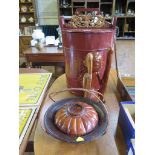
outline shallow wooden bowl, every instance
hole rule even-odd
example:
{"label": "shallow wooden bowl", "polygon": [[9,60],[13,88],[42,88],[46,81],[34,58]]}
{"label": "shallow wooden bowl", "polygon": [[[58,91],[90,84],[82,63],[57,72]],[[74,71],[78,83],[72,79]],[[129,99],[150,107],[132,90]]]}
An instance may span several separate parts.
{"label": "shallow wooden bowl", "polygon": [[[106,106],[102,104],[104,103],[96,102],[95,102],[87,98],[77,97],[73,97],[75,98],[69,98],[58,101],[53,104],[49,107],[45,113],[44,118],[44,126],[47,133],[55,138],[66,142],[73,143],[85,143],[94,140],[100,136],[105,134],[106,133],[106,129],[108,125],[108,116],[107,111],[105,107]],[[95,128],[90,132],[83,135],[73,135],[67,134],[60,130],[55,123],[55,116],[58,111],[63,107],[69,105],[73,104],[71,103],[75,103],[78,102],[83,102],[87,104],[92,106],[94,108],[98,115],[98,121],[96,126],[95,124]]]}

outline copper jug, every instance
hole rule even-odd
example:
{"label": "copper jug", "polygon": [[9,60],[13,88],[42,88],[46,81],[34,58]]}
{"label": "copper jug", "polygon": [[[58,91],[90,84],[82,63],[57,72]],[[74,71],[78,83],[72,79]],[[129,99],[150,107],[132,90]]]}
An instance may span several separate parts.
{"label": "copper jug", "polygon": [[[86,64],[86,60],[87,54],[91,54],[93,56],[92,63],[92,75],[91,88],[101,92],[104,93],[107,84],[111,63],[113,50],[115,50],[115,33],[116,17],[113,17],[112,23],[110,23],[106,21],[105,22],[107,26],[104,28],[79,28],[67,27],[65,22],[64,17],[60,17],[60,23],[62,31],[63,53],[64,51],[65,59],[65,68],[67,83],[67,87],[70,88],[82,88],[83,86],[83,79],[84,75],[88,72],[88,68]],[[85,9],[77,9],[76,11],[76,15],[77,15],[82,11],[93,11],[95,10],[99,15],[99,10],[97,9],[92,8],[89,8]],[[77,95],[81,95],[79,91],[74,91]]]}

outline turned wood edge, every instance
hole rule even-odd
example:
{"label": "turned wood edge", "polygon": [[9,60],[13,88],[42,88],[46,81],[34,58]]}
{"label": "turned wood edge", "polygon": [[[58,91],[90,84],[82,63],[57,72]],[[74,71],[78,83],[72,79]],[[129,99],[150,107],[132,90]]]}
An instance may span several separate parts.
{"label": "turned wood edge", "polygon": [[[44,101],[43,102],[41,112],[39,116],[39,120],[37,124],[38,124],[37,127],[37,131],[38,129],[37,133],[35,133],[34,149],[38,155],[41,154],[38,151],[41,150],[37,147],[42,144],[35,143],[35,141],[36,143],[39,137],[40,139],[40,135],[41,133],[45,132],[47,135],[47,133],[44,128],[44,126],[42,126],[44,115],[49,106],[50,106],[55,102],[52,102],[49,98],[48,94],[52,91],[53,91],[53,86],[54,88],[57,87],[58,89],[59,84],[57,85],[55,85],[51,86]],[[111,148],[115,153],[115,155],[118,155],[119,154],[117,146],[115,140],[115,138],[111,129],[107,129],[109,130],[107,132],[105,136],[104,134],[104,140],[106,140],[106,138],[111,139],[111,146],[112,144]],[[113,89],[111,89],[111,85],[113,85],[113,81],[114,82],[111,77],[111,73],[112,75],[114,74],[115,76],[115,72],[112,70],[111,69],[110,80],[110,85],[108,85],[108,89],[112,90],[108,94],[106,98],[110,98],[111,94],[113,91]],[[61,77],[57,82],[59,83],[59,80],[63,80],[62,79]],[[59,97],[57,98],[56,99],[56,100],[61,98]],[[43,138],[43,142],[44,141],[44,137],[42,137],[41,138]],[[60,77],[64,76],[66,75],[63,75]],[[37,152],[36,149],[38,149],[38,150]],[[111,126],[107,127],[109,128]],[[57,89],[55,90],[58,91]],[[40,130],[41,128],[41,132]],[[55,98],[54,99],[55,101]],[[42,122],[41,121],[42,119]],[[108,137],[109,136],[111,137]]]}

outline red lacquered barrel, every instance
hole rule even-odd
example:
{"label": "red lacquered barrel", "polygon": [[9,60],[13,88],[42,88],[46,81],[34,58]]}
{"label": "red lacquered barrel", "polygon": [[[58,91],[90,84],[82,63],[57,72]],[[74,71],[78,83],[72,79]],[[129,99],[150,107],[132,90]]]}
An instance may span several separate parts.
{"label": "red lacquered barrel", "polygon": [[[62,32],[63,50],[65,57],[65,68],[67,83],[68,88],[74,87],[75,88],[82,88],[83,86],[82,84],[83,76],[87,71],[87,69],[84,64],[85,58],[88,53],[92,53],[94,57],[93,65],[93,69],[92,88],[99,90],[103,93],[104,93],[106,87],[110,69],[111,63],[112,54],[114,49],[115,43],[115,29],[116,19],[114,16],[112,24],[107,22],[108,26],[108,28],[84,28],[77,28],[67,27],[65,26],[65,22],[63,17],[60,17],[60,20]],[[100,65],[100,67],[98,71],[96,73],[95,68],[99,65]]]}

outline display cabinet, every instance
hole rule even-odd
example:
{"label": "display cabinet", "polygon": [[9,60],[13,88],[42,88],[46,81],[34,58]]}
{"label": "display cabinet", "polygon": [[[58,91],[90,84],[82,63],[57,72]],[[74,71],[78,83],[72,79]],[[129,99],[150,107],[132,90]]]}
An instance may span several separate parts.
{"label": "display cabinet", "polygon": [[29,31],[28,27],[31,26],[35,26],[36,20],[35,5],[34,1],[32,0],[19,0],[19,22],[20,34],[23,34],[30,35],[28,34],[32,32],[29,32]]}
{"label": "display cabinet", "polygon": [[35,24],[37,23],[36,18],[37,20],[36,16],[35,1],[33,0],[19,0],[19,57],[22,57],[23,55],[23,51],[28,48],[30,47],[30,42],[32,39],[31,35],[33,31],[34,27],[35,29]]}

